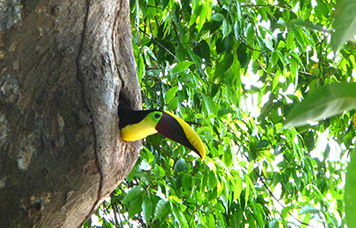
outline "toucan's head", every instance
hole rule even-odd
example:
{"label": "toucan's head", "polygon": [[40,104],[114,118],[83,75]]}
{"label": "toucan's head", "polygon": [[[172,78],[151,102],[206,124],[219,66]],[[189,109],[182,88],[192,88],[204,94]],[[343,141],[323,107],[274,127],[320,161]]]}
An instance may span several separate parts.
{"label": "toucan's head", "polygon": [[204,145],[202,141],[195,131],[182,119],[169,112],[164,111],[164,112],[155,110],[141,111],[128,110],[126,104],[124,109],[120,104],[119,111],[121,134],[122,138],[126,141],[134,141],[142,139],[150,135],[154,134],[158,132],[164,136],[177,142],[183,145],[196,152],[204,160],[206,154]]}

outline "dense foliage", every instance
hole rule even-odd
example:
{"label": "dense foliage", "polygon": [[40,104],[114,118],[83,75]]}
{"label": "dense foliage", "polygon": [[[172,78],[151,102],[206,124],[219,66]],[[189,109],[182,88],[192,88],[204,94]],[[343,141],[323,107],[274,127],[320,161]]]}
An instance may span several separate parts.
{"label": "dense foliage", "polygon": [[[134,227],[307,227],[344,227],[345,210],[343,197],[347,164],[355,139],[355,130],[352,123],[354,111],[345,112],[309,125],[284,128],[286,117],[294,105],[322,86],[337,82],[354,82],[356,50],[352,42],[335,47],[341,51],[334,56],[330,39],[336,13],[334,1],[327,0],[303,1],[278,1],[186,0],[137,0],[131,2],[134,51],[144,100],[144,109],[170,110],[193,125],[207,147],[207,157],[203,162],[186,148],[156,134],[143,141],[143,148],[135,168],[97,212],[101,226],[108,227],[128,225]],[[89,220],[84,227],[91,227]],[[306,111],[303,106],[299,112]]]}

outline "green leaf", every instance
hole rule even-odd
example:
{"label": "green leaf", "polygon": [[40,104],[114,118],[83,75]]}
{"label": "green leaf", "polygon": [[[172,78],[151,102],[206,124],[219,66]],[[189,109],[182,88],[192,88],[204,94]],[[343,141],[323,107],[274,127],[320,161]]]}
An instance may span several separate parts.
{"label": "green leaf", "polygon": [[178,86],[175,86],[171,88],[166,92],[165,97],[165,101],[167,104],[175,97],[178,90]]}
{"label": "green leaf", "polygon": [[279,58],[277,53],[275,52],[273,52],[272,55],[272,66],[270,67],[275,67],[273,66],[277,65],[278,60]]}
{"label": "green leaf", "polygon": [[141,197],[144,193],[144,189],[140,186],[134,186],[125,196],[123,200],[124,203],[126,203],[134,200],[139,197]]}
{"label": "green leaf", "polygon": [[147,160],[148,163],[152,163],[154,159],[154,157],[152,153],[147,147],[143,147],[144,150],[141,150],[141,151],[140,155]]}
{"label": "green leaf", "polygon": [[170,110],[176,110],[179,102],[179,98],[178,97],[174,97],[169,103],[167,107],[169,111]]}
{"label": "green leaf", "polygon": [[287,40],[286,44],[288,49],[290,49],[295,45],[294,42],[294,38],[293,33],[288,33],[287,36]]}
{"label": "green leaf", "polygon": [[238,61],[240,62],[241,66],[241,67],[245,67],[246,65],[249,61],[250,60],[247,54],[247,49],[246,45],[244,45],[240,44],[237,49],[237,50],[236,54],[237,52]]}
{"label": "green leaf", "polygon": [[234,34],[237,39],[240,35],[240,32],[239,23],[236,21],[234,24],[233,30],[234,28]]}
{"label": "green leaf", "polygon": [[250,174],[252,172],[254,165],[254,160],[252,160],[249,164],[247,171],[247,174]]}
{"label": "green leaf", "polygon": [[304,125],[309,121],[319,121],[325,118],[327,118],[355,108],[356,108],[356,83],[347,83],[344,82],[340,83],[335,83],[327,85],[317,89],[306,97],[301,103],[299,103],[293,107],[288,116],[284,127],[292,126],[296,127]]}
{"label": "green leaf", "polygon": [[255,34],[254,28],[252,24],[248,24],[246,29],[247,31],[247,40],[248,44],[253,45],[254,38]]}
{"label": "green leaf", "polygon": [[269,227],[273,228],[277,228],[280,227],[279,222],[278,224],[278,220],[274,219],[269,222]]}
{"label": "green leaf", "polygon": [[243,188],[242,185],[242,181],[240,177],[238,176],[236,176],[235,180],[234,189],[234,193],[233,198],[234,196],[233,200],[235,201],[236,200],[240,200],[240,196]]}
{"label": "green leaf", "polygon": [[212,84],[211,88],[211,92],[210,96],[213,97],[216,95],[219,89],[219,85],[215,84]]}
{"label": "green leaf", "polygon": [[298,47],[302,49],[303,52],[304,50],[303,46],[304,47],[306,46],[304,38],[302,37],[302,33],[299,28],[298,30],[297,28],[292,26],[291,28],[290,26],[290,28],[293,33],[295,40],[298,45]]}
{"label": "green leaf", "polygon": [[353,38],[356,32],[356,1],[352,0],[338,0],[336,3],[334,17],[335,19],[333,23],[333,27],[335,30],[331,36],[331,44],[332,48],[335,53],[339,51],[339,49],[343,46],[345,42]]}
{"label": "green leaf", "polygon": [[142,82],[142,78],[145,73],[146,73],[145,70],[144,60],[142,56],[140,56],[138,57],[137,66],[137,73],[139,81],[140,84]]}
{"label": "green leaf", "polygon": [[227,35],[229,36],[225,37],[224,41],[225,43],[225,51],[226,53],[230,53],[234,45],[235,37],[234,39],[233,35],[229,34],[231,35]]}
{"label": "green leaf", "polygon": [[200,55],[203,59],[204,57],[205,62],[203,63],[208,64],[210,63],[210,47],[208,43],[204,40],[202,40],[199,45],[201,55]]}
{"label": "green leaf", "polygon": [[163,168],[160,166],[156,164],[152,171],[155,175],[156,179],[159,179],[165,176],[165,172]]}
{"label": "green leaf", "polygon": [[294,19],[283,23],[284,26],[296,26],[303,27],[318,31],[325,32],[330,32],[322,26],[317,24],[313,23],[312,22],[307,20]]}
{"label": "green leaf", "polygon": [[189,65],[190,67],[193,63],[194,65],[194,62],[188,61],[182,61],[178,63],[172,70],[173,73],[176,73],[181,72],[189,68]]}
{"label": "green leaf", "polygon": [[176,163],[174,167],[174,171],[175,173],[179,173],[184,171],[188,169],[188,165],[187,164],[183,158],[180,158]]}
{"label": "green leaf", "polygon": [[304,206],[299,212],[299,215],[304,214],[309,214],[318,213],[318,210],[314,208],[314,207],[310,205],[308,205]]}
{"label": "green leaf", "polygon": [[186,173],[182,173],[178,174],[178,175],[176,179],[176,190],[180,189],[182,186],[183,182],[183,178],[185,174]]}
{"label": "green leaf", "polygon": [[346,217],[346,222],[349,228],[350,227],[356,227],[356,196],[355,192],[356,186],[356,149],[353,149],[353,150],[351,154],[350,162],[347,168],[346,179],[345,191],[344,196],[345,207]]}
{"label": "green leaf", "polygon": [[265,147],[269,145],[269,142],[266,140],[260,140],[259,142],[258,140],[258,144],[257,142],[256,148],[261,148]]}
{"label": "green leaf", "polygon": [[223,15],[219,13],[216,13],[212,15],[211,20],[212,20],[220,22],[224,20],[225,19]]}
{"label": "green leaf", "polygon": [[183,180],[182,184],[183,184],[184,191],[187,191],[193,187],[193,179],[189,174],[185,174],[183,177],[182,182]]}
{"label": "green leaf", "polygon": [[233,163],[233,161],[232,152],[230,148],[228,148],[224,150],[223,159],[224,162],[227,167],[230,167]]}
{"label": "green leaf", "polygon": [[128,212],[129,216],[127,217],[132,218],[134,217],[134,216],[142,211],[141,207],[142,201],[142,197],[140,197],[130,202],[130,206]]}
{"label": "green leaf", "polygon": [[160,199],[157,204],[157,205],[155,209],[155,219],[159,219],[167,213],[169,213],[170,205],[169,201],[164,199]]}
{"label": "green leaf", "polygon": [[295,207],[291,206],[286,206],[284,207],[283,207],[281,215],[281,216],[284,220],[289,214],[288,212]]}
{"label": "green leaf", "polygon": [[222,108],[218,110],[218,116],[220,117],[225,115],[229,113],[234,113],[234,110],[233,110],[229,108]]}
{"label": "green leaf", "polygon": [[167,6],[169,2],[169,0],[161,0],[160,3],[161,1],[162,9],[165,9]]}
{"label": "green leaf", "polygon": [[149,199],[147,195],[144,195],[142,201],[142,210],[144,218],[146,222],[146,224],[148,224],[152,215],[152,201]]}
{"label": "green leaf", "polygon": [[223,39],[230,34],[231,30],[231,26],[230,25],[227,21],[228,20],[223,20],[222,27],[223,35]]}
{"label": "green leaf", "polygon": [[210,171],[209,174],[209,189],[212,189],[216,187],[217,183],[217,181],[215,173],[212,171]]}
{"label": "green leaf", "polygon": [[208,44],[205,40],[202,40],[194,49],[194,53],[202,58],[203,61],[204,59],[204,64],[209,64],[210,60],[210,48]]}
{"label": "green leaf", "polygon": [[172,196],[169,196],[169,201],[174,203],[175,204],[179,204],[183,201],[181,199],[174,195],[170,195]]}
{"label": "green leaf", "polygon": [[250,213],[248,213],[247,216],[247,221],[249,225],[247,226],[250,228],[257,228],[256,221],[255,217]]}
{"label": "green leaf", "polygon": [[218,78],[220,77],[222,78],[224,73],[229,69],[233,62],[233,55],[230,53],[223,58],[225,59],[220,60],[218,64],[217,65],[216,70],[214,76],[214,78]]}
{"label": "green leaf", "polygon": [[222,53],[225,49],[225,43],[224,43],[222,38],[220,38],[215,42],[216,50],[217,54],[218,54]]}
{"label": "green leaf", "polygon": [[184,215],[183,214],[179,207],[175,205],[172,205],[173,210],[173,214],[176,220],[177,221],[178,221],[180,227],[187,227],[187,222]]}

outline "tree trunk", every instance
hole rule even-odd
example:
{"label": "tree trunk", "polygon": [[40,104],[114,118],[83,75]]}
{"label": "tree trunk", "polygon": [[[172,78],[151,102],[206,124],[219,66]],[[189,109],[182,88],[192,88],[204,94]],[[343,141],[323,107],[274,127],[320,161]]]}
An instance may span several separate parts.
{"label": "tree trunk", "polygon": [[92,1],[88,0],[37,0],[6,0],[0,2],[0,227],[77,227],[84,223],[94,211],[131,170],[137,159],[140,143],[126,143],[122,141],[118,127],[118,106],[120,93],[124,95],[136,109],[142,105],[132,49],[129,4],[128,0],[113,1],[109,0]]}

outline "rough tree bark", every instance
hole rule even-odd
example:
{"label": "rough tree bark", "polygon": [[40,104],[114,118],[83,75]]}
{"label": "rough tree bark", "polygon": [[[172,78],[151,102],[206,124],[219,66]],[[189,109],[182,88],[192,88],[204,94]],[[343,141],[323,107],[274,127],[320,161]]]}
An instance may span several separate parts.
{"label": "rough tree bark", "polygon": [[134,108],[139,108],[141,104],[140,91],[137,78],[131,40],[131,30],[128,0],[22,0],[1,0],[0,5],[0,227],[77,227],[84,223],[92,213],[130,171],[137,160],[139,143],[126,143],[122,141],[118,128],[118,106],[120,93],[124,94]]}

